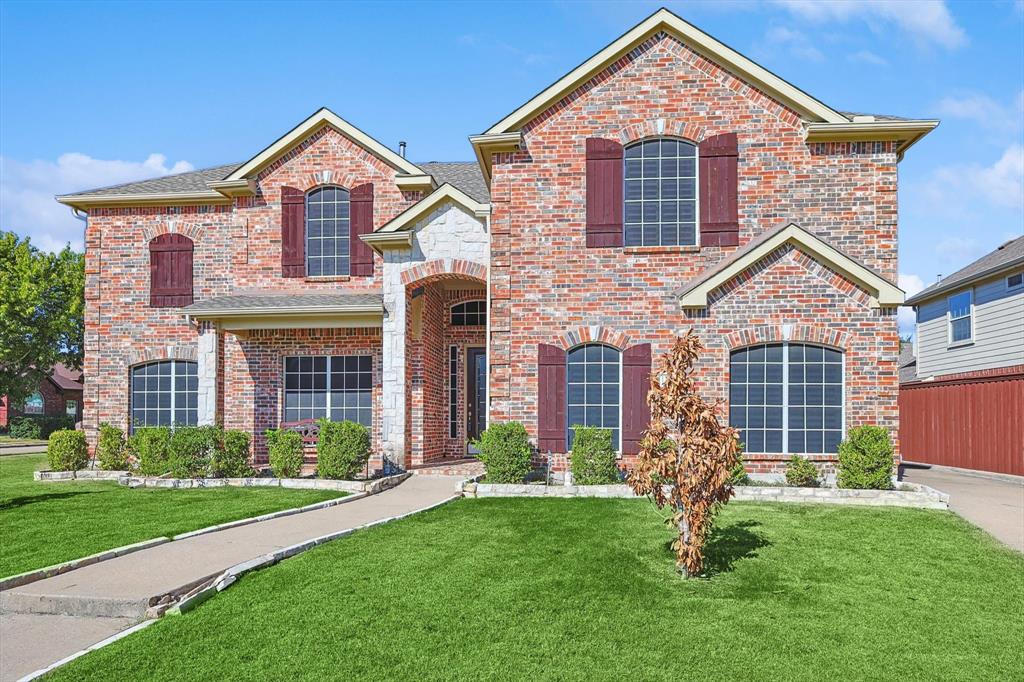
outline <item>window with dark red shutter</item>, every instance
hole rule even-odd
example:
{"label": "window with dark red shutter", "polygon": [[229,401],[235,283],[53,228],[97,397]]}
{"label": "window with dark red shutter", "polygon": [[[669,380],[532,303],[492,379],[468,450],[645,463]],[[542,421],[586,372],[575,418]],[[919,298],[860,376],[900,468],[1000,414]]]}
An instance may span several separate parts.
{"label": "window with dark red shutter", "polygon": [[586,144],[586,243],[588,247],[614,247],[623,246],[623,146],[616,141],[598,138],[587,138]]}
{"label": "window with dark red shutter", "polygon": [[537,388],[538,448],[541,452],[566,453],[566,386],[566,353],[561,347],[545,344],[538,344],[538,383]]}
{"label": "window with dark red shutter", "polygon": [[281,189],[281,264],[283,277],[304,277],[306,273],[305,268],[305,196],[301,189],[284,185]]}
{"label": "window with dark red shutter", "polygon": [[362,241],[359,236],[373,231],[374,184],[368,183],[352,188],[350,195],[351,209],[351,235],[350,239],[351,259],[351,276],[373,276],[373,252],[369,245]]}
{"label": "window with dark red shutter", "polygon": [[726,133],[705,139],[699,144],[700,219],[701,246],[738,246],[738,143],[736,133]]}
{"label": "window with dark red shutter", "polygon": [[150,305],[156,307],[176,307],[190,305],[193,301],[193,241],[181,234],[166,233],[155,238],[149,242],[150,260]]}
{"label": "window with dark red shutter", "polygon": [[622,354],[622,454],[635,454],[639,452],[639,443],[650,422],[650,409],[646,399],[650,388],[652,356],[651,344],[639,344],[627,348]]}

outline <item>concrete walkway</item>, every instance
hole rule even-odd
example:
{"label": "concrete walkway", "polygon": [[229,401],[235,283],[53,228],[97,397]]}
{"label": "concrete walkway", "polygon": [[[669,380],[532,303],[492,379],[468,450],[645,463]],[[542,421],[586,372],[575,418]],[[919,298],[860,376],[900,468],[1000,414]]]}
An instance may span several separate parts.
{"label": "concrete walkway", "polygon": [[982,474],[964,473],[944,467],[908,464],[901,467],[903,480],[930,486],[950,495],[950,509],[981,528],[1003,543],[1024,553],[1024,479],[1014,480],[1018,477],[989,477]]}
{"label": "concrete walkway", "polygon": [[0,681],[14,680],[57,661],[145,619],[146,610],[167,595],[177,595],[235,565],[302,542],[383,519],[403,515],[440,503],[456,495],[456,476],[413,476],[395,488],[366,498],[328,508],[264,521],[169,543],[85,567],[0,593]]}

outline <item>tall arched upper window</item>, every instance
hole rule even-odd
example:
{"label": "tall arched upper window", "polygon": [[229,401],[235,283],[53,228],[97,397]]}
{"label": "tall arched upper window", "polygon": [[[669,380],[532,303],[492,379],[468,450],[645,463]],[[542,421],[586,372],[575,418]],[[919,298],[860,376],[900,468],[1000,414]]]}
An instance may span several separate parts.
{"label": "tall arched upper window", "polygon": [[567,446],[571,449],[574,435],[573,427],[579,425],[611,429],[613,446],[617,451],[620,447],[620,427],[621,363],[620,352],[614,348],[600,344],[585,344],[577,347],[567,352]]}
{"label": "tall arched upper window", "polygon": [[693,245],[697,244],[697,147],[690,142],[671,138],[657,138],[637,141],[624,149],[624,246]]}
{"label": "tall arched upper window", "polygon": [[754,453],[785,454],[815,454],[836,453],[843,434],[844,377],[843,355],[840,351],[813,345],[787,342],[757,345],[733,351],[730,358],[730,425],[740,429],[746,452]]}
{"label": "tall arched upper window", "polygon": [[192,426],[197,424],[198,390],[197,362],[180,360],[164,360],[136,366],[131,371],[131,426],[161,426],[184,425]]}
{"label": "tall arched upper window", "polygon": [[305,230],[306,276],[345,276],[350,274],[350,200],[349,191],[340,187],[326,186],[313,189],[306,194]]}

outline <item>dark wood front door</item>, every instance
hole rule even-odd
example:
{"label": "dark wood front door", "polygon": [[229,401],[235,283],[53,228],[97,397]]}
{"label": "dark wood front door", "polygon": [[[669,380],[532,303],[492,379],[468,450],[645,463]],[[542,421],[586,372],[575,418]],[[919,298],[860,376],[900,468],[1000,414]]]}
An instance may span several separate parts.
{"label": "dark wood front door", "polygon": [[467,353],[466,371],[467,419],[467,434],[468,440],[477,439],[486,427],[486,388],[487,366],[485,348],[468,348]]}

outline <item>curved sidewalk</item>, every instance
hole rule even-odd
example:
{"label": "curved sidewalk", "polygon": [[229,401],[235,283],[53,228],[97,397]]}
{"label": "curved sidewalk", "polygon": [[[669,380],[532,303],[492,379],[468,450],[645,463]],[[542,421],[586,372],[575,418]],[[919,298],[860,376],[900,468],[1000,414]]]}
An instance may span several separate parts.
{"label": "curved sidewalk", "polygon": [[0,593],[0,681],[15,680],[73,654],[144,619],[147,609],[168,595],[178,595],[236,565],[315,538],[419,511],[458,496],[456,485],[460,478],[443,476],[413,476],[395,488],[345,504],[264,521],[175,541],[91,565]]}

